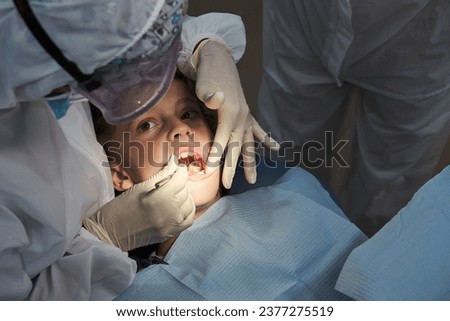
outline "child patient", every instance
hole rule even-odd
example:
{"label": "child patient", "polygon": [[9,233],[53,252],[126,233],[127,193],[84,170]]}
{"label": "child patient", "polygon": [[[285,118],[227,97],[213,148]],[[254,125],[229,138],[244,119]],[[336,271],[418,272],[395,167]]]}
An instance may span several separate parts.
{"label": "child patient", "polygon": [[[214,203],[219,199],[220,170],[205,174],[206,161],[213,139],[214,117],[210,115],[205,115],[206,109],[188,88],[187,80],[181,77],[176,76],[164,98],[156,105],[130,123],[121,125],[109,125],[102,119],[95,119],[95,125],[98,139],[104,146],[109,159],[114,187],[116,191],[122,192],[147,179],[162,169],[168,162],[171,155],[175,156],[179,163],[187,165],[189,173],[187,187],[193,198],[196,206],[196,218],[201,215]],[[158,245],[156,252],[157,257],[164,257],[176,239],[174,237]]]}

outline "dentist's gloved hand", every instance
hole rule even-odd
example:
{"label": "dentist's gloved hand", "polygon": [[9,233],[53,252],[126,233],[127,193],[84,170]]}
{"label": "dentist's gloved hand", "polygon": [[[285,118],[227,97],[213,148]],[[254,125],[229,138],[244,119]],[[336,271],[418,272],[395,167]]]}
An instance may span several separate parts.
{"label": "dentist's gloved hand", "polygon": [[188,175],[187,168],[183,165],[178,166],[176,158],[172,155],[168,163],[162,170],[145,181],[134,186],[106,204],[94,215],[85,219],[82,224],[87,230],[103,241],[114,245],[126,251],[151,244],[162,242],[168,238],[178,234],[187,228],[193,223],[195,211],[195,204],[186,186]]}
{"label": "dentist's gloved hand", "polygon": [[252,184],[256,182],[256,169],[254,137],[261,141],[270,148],[275,150],[279,149],[279,144],[267,135],[250,113],[243,91],[237,69],[230,50],[224,45],[212,40],[206,39],[200,43],[192,56],[191,63],[196,70],[196,93],[198,97],[208,108],[218,110],[218,125],[212,147],[207,162],[207,172],[219,168],[222,155],[226,147],[228,147],[222,176],[222,182],[225,188],[230,188],[233,180],[239,156],[242,151],[244,166],[244,172],[247,181]]}

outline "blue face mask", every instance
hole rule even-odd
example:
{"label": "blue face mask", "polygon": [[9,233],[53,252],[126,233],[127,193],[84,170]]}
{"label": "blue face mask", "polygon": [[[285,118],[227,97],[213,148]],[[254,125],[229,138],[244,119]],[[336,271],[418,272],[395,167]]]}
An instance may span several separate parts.
{"label": "blue face mask", "polygon": [[52,110],[56,118],[56,119],[60,119],[65,116],[70,106],[70,96],[71,95],[67,94],[65,95],[59,96],[55,98],[49,98],[48,97],[47,102]]}

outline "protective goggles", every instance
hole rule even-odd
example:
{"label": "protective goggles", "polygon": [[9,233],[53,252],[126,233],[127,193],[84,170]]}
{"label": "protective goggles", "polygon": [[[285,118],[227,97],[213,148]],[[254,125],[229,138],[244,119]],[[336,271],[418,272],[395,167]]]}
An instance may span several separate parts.
{"label": "protective goggles", "polygon": [[101,110],[106,121],[112,124],[126,123],[143,113],[157,103],[167,91],[173,79],[175,73],[178,54],[181,48],[181,27],[167,50],[160,57],[142,58],[127,60],[117,59],[111,63],[95,70],[93,74],[87,75],[81,72],[76,64],[66,58],[61,51],[51,39],[41,25],[34,14],[27,0],[14,0],[17,9],[31,32],[42,46],[59,65],[77,81],[76,89]]}

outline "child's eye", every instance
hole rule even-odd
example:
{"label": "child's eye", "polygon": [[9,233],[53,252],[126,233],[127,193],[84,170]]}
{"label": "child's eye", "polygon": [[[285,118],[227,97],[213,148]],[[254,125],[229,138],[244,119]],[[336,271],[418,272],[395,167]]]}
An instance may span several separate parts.
{"label": "child's eye", "polygon": [[149,120],[146,120],[140,123],[139,124],[137,130],[138,128],[138,131],[144,132],[152,129],[156,124],[153,122]]}
{"label": "child's eye", "polygon": [[198,113],[197,111],[191,110],[189,111],[183,112],[182,116],[181,114],[181,119],[184,120],[188,120],[194,118]]}

